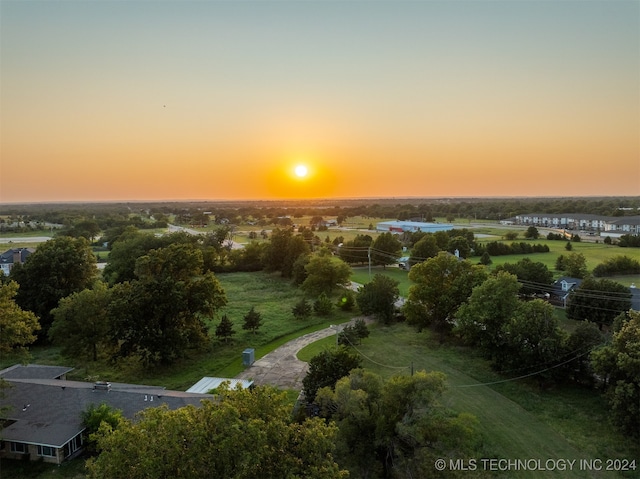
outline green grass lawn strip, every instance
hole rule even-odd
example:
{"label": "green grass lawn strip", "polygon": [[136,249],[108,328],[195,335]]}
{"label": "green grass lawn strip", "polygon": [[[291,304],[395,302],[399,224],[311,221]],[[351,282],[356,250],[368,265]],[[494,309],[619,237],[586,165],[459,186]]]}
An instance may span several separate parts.
{"label": "green grass lawn strip", "polygon": [[[499,458],[510,459],[582,459],[630,457],[631,452],[615,442],[620,436],[611,433],[603,414],[594,411],[607,411],[599,396],[590,391],[584,391],[581,397],[569,388],[570,394],[558,394],[554,392],[536,392],[534,387],[520,381],[487,386],[459,387],[504,379],[488,369],[486,362],[467,349],[441,345],[430,339],[427,332],[419,333],[405,325],[396,325],[392,327],[373,326],[371,335],[358,348],[366,357],[362,366],[386,377],[396,374],[410,374],[412,362],[414,370],[441,371],[447,375],[449,388],[442,398],[442,405],[458,412],[470,412],[478,418],[487,453]],[[632,477],[604,471],[599,472],[575,471],[510,471],[507,477],[522,478],[607,478]],[[329,337],[308,346],[299,352],[298,358],[308,360],[324,348],[331,348],[336,339]],[[572,400],[567,405],[562,402],[568,398]],[[594,424],[590,421],[599,421],[605,424]]]}

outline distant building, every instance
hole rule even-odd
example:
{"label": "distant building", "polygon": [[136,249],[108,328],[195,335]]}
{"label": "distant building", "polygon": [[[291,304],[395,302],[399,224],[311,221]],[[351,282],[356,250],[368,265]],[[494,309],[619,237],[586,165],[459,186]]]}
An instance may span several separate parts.
{"label": "distant building", "polygon": [[640,216],[630,216],[620,217],[604,216],[589,214],[562,214],[530,213],[528,214],[523,214],[501,221],[504,224],[516,224],[526,226],[532,226],[571,230],[577,230],[594,233],[599,233],[603,236],[609,236],[616,237],[626,234],[636,235],[640,233]]}
{"label": "distant building", "polygon": [[386,222],[381,222],[376,224],[376,230],[382,232],[395,232],[399,233],[406,232],[417,232],[434,233],[440,231],[448,231],[453,229],[453,225],[441,223],[432,223],[408,221],[388,221]]}

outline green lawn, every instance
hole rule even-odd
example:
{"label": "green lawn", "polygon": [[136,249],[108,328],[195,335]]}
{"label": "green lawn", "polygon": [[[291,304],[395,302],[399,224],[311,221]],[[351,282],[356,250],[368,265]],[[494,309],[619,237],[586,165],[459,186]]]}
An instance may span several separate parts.
{"label": "green lawn", "polygon": [[408,278],[408,271],[400,269],[394,266],[388,266],[384,268],[381,266],[376,266],[371,268],[371,275],[369,275],[369,268],[365,266],[366,267],[356,267],[352,268],[352,273],[351,280],[358,283],[365,284],[371,280],[375,274],[382,274],[390,277],[398,281],[399,283],[400,296],[406,297],[408,295],[409,289],[412,283]]}
{"label": "green lawn", "polygon": [[[507,459],[598,459],[617,458],[640,459],[638,451],[608,425],[606,418],[606,404],[596,392],[572,387],[566,387],[544,392],[525,381],[514,381],[488,385],[483,384],[505,379],[492,371],[487,362],[470,349],[439,344],[427,331],[419,333],[402,323],[389,327],[373,326],[371,334],[358,348],[363,358],[363,366],[386,377],[396,374],[410,374],[411,370],[442,371],[447,375],[449,387],[442,400],[444,406],[459,412],[465,411],[473,414],[479,419],[484,441],[484,450],[488,456]],[[510,471],[508,478],[629,478],[638,476],[603,472],[574,471],[521,472]],[[333,347],[333,338],[327,338],[300,350],[298,358],[308,360],[324,348]]]}
{"label": "green lawn", "polygon": [[[291,312],[293,305],[303,297],[302,292],[277,274],[257,273],[237,273],[217,275],[226,293],[229,304],[219,312],[216,319],[209,323],[212,339],[210,347],[205,351],[189,351],[186,358],[171,366],[151,369],[145,368],[132,358],[114,365],[105,360],[94,362],[79,358],[68,358],[61,355],[58,347],[35,347],[31,349],[31,363],[69,366],[75,368],[68,378],[78,380],[103,380],[164,386],[170,389],[185,390],[204,376],[232,377],[242,371],[242,352],[247,348],[254,348],[256,360],[289,340],[301,335],[349,320],[351,315],[335,308],[329,317],[313,316],[304,321],[295,320]],[[226,314],[234,322],[235,336],[226,344],[215,339],[215,328],[222,313]],[[256,334],[242,329],[243,317],[253,305],[262,316],[264,322]],[[0,367],[5,367],[19,361],[16,357],[4,356],[0,358]]]}

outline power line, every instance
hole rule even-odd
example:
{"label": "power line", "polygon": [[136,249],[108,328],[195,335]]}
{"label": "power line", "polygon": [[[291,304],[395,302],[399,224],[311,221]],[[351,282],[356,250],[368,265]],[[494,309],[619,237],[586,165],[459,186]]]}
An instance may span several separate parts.
{"label": "power line", "polygon": [[501,380],[489,382],[472,384],[453,386],[459,388],[473,387],[482,386],[486,386],[504,383],[510,382],[534,376],[556,368],[573,361],[585,355],[590,353],[594,348],[592,348],[584,353],[568,360],[562,362],[550,367],[531,373],[512,378]]}

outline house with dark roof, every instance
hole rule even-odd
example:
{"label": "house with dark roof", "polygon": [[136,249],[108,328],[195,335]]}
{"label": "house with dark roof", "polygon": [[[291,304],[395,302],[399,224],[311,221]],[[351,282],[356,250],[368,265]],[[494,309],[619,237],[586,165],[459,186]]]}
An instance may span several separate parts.
{"label": "house with dark roof", "polygon": [[568,297],[571,292],[578,287],[582,283],[581,279],[569,277],[560,277],[552,284],[551,301],[560,306],[566,307],[566,302]]}
{"label": "house with dark roof", "polygon": [[213,395],[167,390],[162,387],[104,382],[67,381],[66,376],[71,368],[33,365],[16,365],[0,371],[0,378],[6,381],[10,387],[4,389],[0,402],[2,413],[0,424],[1,429],[0,457],[37,460],[58,464],[79,454],[85,441],[81,414],[92,405],[106,404],[113,408],[121,411],[124,417],[132,420],[137,413],[147,408],[165,405],[173,410],[189,405],[199,406],[203,399],[213,398]]}
{"label": "house with dark roof", "polygon": [[17,248],[13,249],[10,249],[1,254],[0,255],[0,269],[7,277],[15,264],[19,264],[24,263],[29,255],[33,253],[36,250],[32,248]]}

